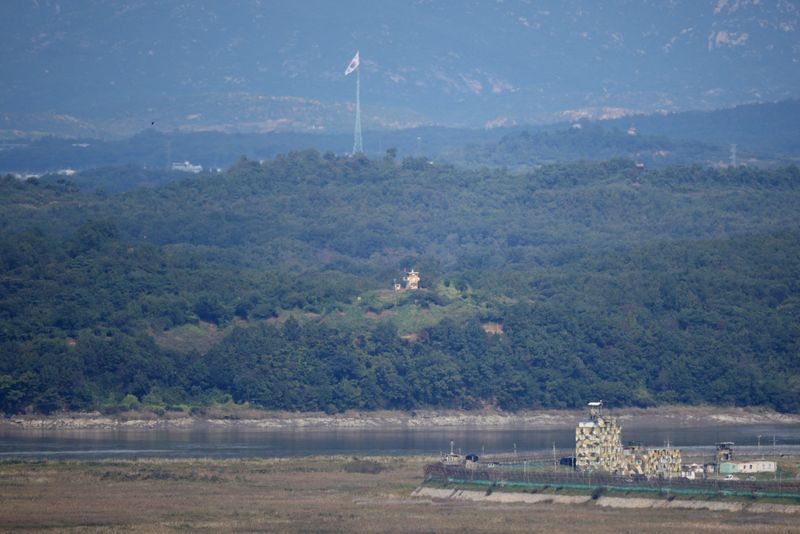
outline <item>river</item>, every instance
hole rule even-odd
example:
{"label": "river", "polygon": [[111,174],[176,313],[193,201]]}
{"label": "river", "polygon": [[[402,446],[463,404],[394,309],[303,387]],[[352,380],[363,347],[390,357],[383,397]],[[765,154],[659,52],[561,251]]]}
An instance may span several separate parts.
{"label": "river", "polygon": [[[207,428],[187,430],[178,429],[70,430],[37,430],[0,427],[0,459],[27,458],[32,459],[165,458],[245,458],[317,455],[382,455],[435,454],[449,449],[451,440],[463,453],[492,454],[519,451],[543,451],[555,448],[567,450],[574,446],[574,429],[491,428],[459,427],[438,429],[344,430],[301,430],[223,429]],[[668,441],[672,446],[706,451],[717,441],[730,441],[755,452],[760,436],[762,453],[773,453],[773,437],[777,452],[800,454],[800,424],[730,424],[717,426],[660,428],[629,426],[623,428],[623,441],[638,441],[647,446],[662,446]]]}

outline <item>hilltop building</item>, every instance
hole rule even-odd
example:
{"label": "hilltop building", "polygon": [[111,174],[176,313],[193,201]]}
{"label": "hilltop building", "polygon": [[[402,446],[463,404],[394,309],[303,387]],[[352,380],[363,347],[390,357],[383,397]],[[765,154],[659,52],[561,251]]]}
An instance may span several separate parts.
{"label": "hilltop building", "polygon": [[[403,279],[405,283],[404,290],[415,290],[419,289],[419,284],[420,278],[419,273],[412,268],[411,271],[407,272]],[[395,289],[400,290],[399,284],[395,284]]]}

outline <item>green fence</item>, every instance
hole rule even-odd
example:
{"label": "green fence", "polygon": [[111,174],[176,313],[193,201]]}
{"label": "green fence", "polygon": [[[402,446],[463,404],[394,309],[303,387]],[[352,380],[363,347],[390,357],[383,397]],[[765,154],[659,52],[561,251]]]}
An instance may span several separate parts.
{"label": "green fence", "polygon": [[599,488],[616,491],[674,495],[760,497],[800,499],[800,482],[794,480],[786,481],[736,481],[669,479],[645,479],[635,480],[630,478],[603,474],[578,472],[568,473],[551,473],[533,472],[521,473],[517,470],[491,469],[467,469],[461,466],[446,466],[440,463],[426,466],[426,479],[448,484],[472,484],[486,486],[501,486],[537,489],[551,488],[556,489],[571,489],[591,491]]}

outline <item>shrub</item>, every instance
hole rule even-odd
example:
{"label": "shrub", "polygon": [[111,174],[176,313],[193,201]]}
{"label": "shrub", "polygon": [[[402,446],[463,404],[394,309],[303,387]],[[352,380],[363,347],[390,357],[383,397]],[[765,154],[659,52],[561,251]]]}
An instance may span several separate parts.
{"label": "shrub", "polygon": [[374,474],[378,474],[384,470],[385,466],[378,462],[370,460],[364,460],[354,459],[343,466],[345,472],[353,473]]}

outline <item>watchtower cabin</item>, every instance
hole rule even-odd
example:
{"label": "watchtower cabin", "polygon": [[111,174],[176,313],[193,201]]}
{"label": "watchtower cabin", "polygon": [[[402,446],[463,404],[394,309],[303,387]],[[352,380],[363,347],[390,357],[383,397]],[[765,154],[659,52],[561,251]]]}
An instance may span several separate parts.
{"label": "watchtower cabin", "polygon": [[412,268],[411,271],[407,272],[403,279],[405,283],[405,290],[415,290],[419,289],[419,284],[420,278],[419,273]]}
{"label": "watchtower cabin", "polygon": [[716,450],[715,461],[718,466],[723,462],[728,462],[734,460],[734,442],[717,442],[716,445]]}

